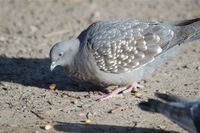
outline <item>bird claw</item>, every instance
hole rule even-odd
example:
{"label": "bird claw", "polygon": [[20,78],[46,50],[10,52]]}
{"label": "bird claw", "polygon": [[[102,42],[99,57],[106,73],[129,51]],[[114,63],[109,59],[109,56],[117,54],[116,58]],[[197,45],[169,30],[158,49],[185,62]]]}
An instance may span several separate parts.
{"label": "bird claw", "polygon": [[123,87],[116,88],[115,90],[110,93],[106,94],[104,94],[104,93],[100,95],[97,99],[98,100],[103,101],[113,97],[120,97],[124,94],[132,91],[136,91],[134,92],[138,91],[138,88],[142,88],[145,87],[137,83],[133,83],[133,84]]}
{"label": "bird claw", "polygon": [[124,95],[120,94],[115,94],[115,95],[110,93],[108,94],[103,94],[98,97],[97,100],[103,101],[114,97],[120,97]]}

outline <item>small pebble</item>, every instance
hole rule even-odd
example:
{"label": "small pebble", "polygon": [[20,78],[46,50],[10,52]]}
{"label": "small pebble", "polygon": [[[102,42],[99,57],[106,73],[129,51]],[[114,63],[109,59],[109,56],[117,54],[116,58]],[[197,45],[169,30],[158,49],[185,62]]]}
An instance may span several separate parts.
{"label": "small pebble", "polygon": [[200,70],[200,66],[198,66],[197,65],[196,70]]}
{"label": "small pebble", "polygon": [[32,32],[36,32],[38,29],[36,26],[32,25],[31,24],[30,29]]}
{"label": "small pebble", "polygon": [[187,65],[183,65],[182,68],[188,69],[189,67]]}
{"label": "small pebble", "polygon": [[163,125],[158,125],[157,128],[161,129],[165,129],[166,127]]}
{"label": "small pebble", "polygon": [[139,98],[141,97],[141,94],[138,92],[133,92],[132,95]]}
{"label": "small pebble", "polygon": [[52,127],[52,125],[50,123],[46,125],[44,129],[47,130],[51,129]]}
{"label": "small pebble", "polygon": [[2,36],[0,36],[0,41],[2,42],[6,41],[6,38]]}
{"label": "small pebble", "polygon": [[75,104],[79,103],[78,102],[77,100],[72,100],[74,101],[70,101],[70,103]]}

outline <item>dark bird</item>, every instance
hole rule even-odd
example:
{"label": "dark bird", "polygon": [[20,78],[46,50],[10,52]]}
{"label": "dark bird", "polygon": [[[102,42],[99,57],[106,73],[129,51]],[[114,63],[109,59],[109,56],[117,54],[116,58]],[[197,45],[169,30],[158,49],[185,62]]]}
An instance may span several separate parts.
{"label": "dark bird", "polygon": [[163,102],[158,100],[152,99],[150,99],[146,102],[142,101],[144,102],[139,103],[139,107],[143,110],[162,114],[176,123],[183,128],[192,133],[200,133],[200,100],[196,100],[190,101],[183,98],[172,95],[169,95],[161,93],[156,93],[155,95],[159,98],[165,101]]}

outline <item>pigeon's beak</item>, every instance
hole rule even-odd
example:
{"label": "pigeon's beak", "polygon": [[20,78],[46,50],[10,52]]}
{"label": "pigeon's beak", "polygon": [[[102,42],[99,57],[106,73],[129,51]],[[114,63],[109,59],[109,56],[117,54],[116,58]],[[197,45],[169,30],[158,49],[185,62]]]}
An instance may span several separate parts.
{"label": "pigeon's beak", "polygon": [[51,71],[53,71],[53,69],[57,66],[56,62],[52,62],[50,68]]}

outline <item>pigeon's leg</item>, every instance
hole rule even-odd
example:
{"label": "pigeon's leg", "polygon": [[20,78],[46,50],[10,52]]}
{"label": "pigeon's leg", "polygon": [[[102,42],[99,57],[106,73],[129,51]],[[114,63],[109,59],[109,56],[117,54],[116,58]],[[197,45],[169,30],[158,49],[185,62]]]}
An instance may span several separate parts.
{"label": "pigeon's leg", "polygon": [[144,86],[137,83],[133,83],[133,84],[127,86],[127,89],[122,92],[123,93],[127,93],[132,91],[137,92],[138,90],[138,88],[143,88]]}
{"label": "pigeon's leg", "polygon": [[107,94],[104,93],[99,96],[97,100],[100,100],[101,101],[109,99],[109,98],[122,96],[122,95],[121,91],[122,93],[125,89],[126,91],[126,87],[118,87],[120,88],[116,88],[111,92]]}
{"label": "pigeon's leg", "polygon": [[143,88],[143,86],[137,83],[133,83],[133,84],[125,86],[126,87],[119,87],[117,88],[113,91],[107,94],[103,94],[97,99],[102,101],[105,100],[106,100],[110,98],[115,97],[122,96],[122,94],[133,91],[137,91],[138,88]]}

